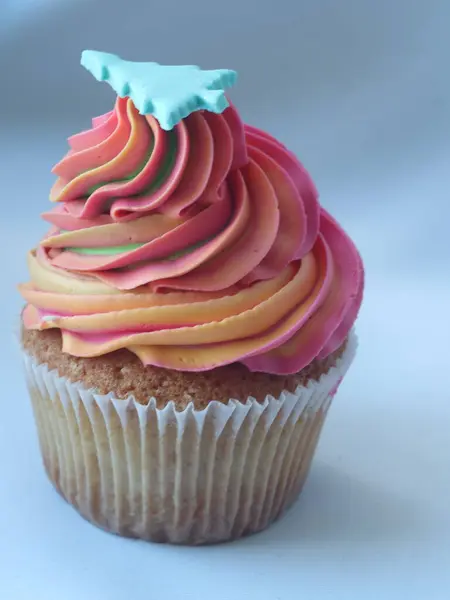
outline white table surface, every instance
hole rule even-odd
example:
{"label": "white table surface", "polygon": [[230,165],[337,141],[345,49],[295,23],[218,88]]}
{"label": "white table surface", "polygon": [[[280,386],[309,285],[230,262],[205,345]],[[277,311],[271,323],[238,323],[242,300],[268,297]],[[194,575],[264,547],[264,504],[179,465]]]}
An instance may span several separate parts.
{"label": "white table surface", "polygon": [[[233,544],[204,548],[171,547],[126,540],[106,534],[87,523],[63,502],[47,481],[42,468],[31,412],[12,335],[21,301],[13,285],[26,278],[25,253],[45,230],[37,215],[46,208],[46,192],[52,182],[49,167],[64,149],[64,137],[36,131],[26,137],[9,137],[2,158],[2,212],[0,218],[2,269],[0,307],[3,354],[0,364],[1,397],[0,440],[0,598],[7,600],[121,600],[129,597],[138,600],[204,600],[293,600],[297,598],[345,600],[444,600],[450,598],[450,358],[448,354],[450,293],[448,223],[450,219],[448,155],[408,172],[404,171],[370,184],[323,185],[323,197],[333,193],[333,206],[342,206],[339,216],[362,250],[367,270],[366,298],[357,329],[360,340],[358,356],[332,407],[303,496],[285,517],[266,532]],[[354,219],[346,208],[346,199],[356,198],[368,209]],[[440,197],[440,212],[426,212],[426,207]],[[378,199],[392,197],[391,207],[379,210]]]}

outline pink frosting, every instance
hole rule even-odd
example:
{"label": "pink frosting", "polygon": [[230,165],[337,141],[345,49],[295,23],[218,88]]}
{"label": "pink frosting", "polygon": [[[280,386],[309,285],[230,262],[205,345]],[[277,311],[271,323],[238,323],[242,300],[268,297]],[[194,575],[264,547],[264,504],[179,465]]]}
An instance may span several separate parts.
{"label": "pink frosting", "polygon": [[[126,346],[146,363],[188,370],[208,369],[239,360],[253,370],[281,373],[295,373],[317,357],[324,358],[342,344],[357,317],[363,294],[363,266],[356,248],[338,223],[319,205],[316,189],[309,175],[293,153],[267,133],[243,124],[233,105],[219,115],[197,110],[168,132],[161,129],[153,117],[139,115],[129,98],[118,99],[115,110],[94,119],[92,129],[69,138],[71,150],[53,169],[58,178],[50,194],[57,207],[42,216],[53,225],[34,256],[40,278],[22,292],[29,303],[24,318],[26,326],[38,328],[59,327],[63,334],[64,350],[79,356],[94,356]],[[62,292],[45,283],[64,274],[71,276],[72,293]],[[86,283],[97,282],[112,293],[83,295]],[[153,302],[160,311],[149,309]]]}

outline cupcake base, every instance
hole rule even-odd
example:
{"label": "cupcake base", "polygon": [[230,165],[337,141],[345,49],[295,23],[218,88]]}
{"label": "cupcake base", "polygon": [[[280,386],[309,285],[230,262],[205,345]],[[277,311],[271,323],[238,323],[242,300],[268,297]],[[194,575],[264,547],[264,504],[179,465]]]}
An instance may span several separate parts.
{"label": "cupcake base", "polygon": [[38,431],[41,450],[46,471],[55,488],[82,516],[103,529],[124,536],[159,542],[195,545],[223,542],[261,531],[280,516],[296,499],[306,479],[331,400],[354,356],[357,340],[352,332],[338,360],[317,380],[312,379],[292,392],[282,392],[278,398],[266,396],[262,402],[250,397],[244,402],[231,399],[226,402],[211,401],[204,409],[195,408],[192,402],[180,411],[172,400],[160,408],[154,397],[145,405],[132,398],[120,399],[112,392],[101,395],[79,383],[72,383],[24,351],[24,363]]}

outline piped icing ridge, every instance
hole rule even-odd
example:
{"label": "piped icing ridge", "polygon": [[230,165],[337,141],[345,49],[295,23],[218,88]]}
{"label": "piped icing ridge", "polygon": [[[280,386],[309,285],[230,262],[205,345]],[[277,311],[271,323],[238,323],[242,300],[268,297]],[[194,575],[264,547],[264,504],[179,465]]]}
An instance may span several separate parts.
{"label": "piped icing ridge", "polygon": [[239,361],[251,370],[285,374],[297,372],[317,357],[325,357],[342,344],[357,316],[363,293],[363,265],[354,244],[334,219],[318,203],[317,192],[309,175],[293,154],[269,134],[243,124],[231,102],[221,113],[196,109],[169,130],[163,129],[153,115],[140,113],[130,97],[118,97],[114,110],[93,120],[91,129],[69,138],[70,151],[53,169],[57,179],[49,197],[56,205],[42,216],[52,228],[28,258],[31,281],[19,287],[27,303],[23,313],[24,326],[35,329],[60,328],[63,340],[63,351],[75,356],[94,357],[125,347],[136,354],[144,363],[173,369],[200,371]]}

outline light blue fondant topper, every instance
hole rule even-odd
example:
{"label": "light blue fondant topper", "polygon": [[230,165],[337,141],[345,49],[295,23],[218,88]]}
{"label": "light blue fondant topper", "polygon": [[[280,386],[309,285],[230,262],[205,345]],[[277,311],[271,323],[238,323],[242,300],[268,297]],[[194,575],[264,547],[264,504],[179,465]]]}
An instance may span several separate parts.
{"label": "light blue fondant topper", "polygon": [[141,114],[152,114],[164,130],[170,130],[181,120],[196,110],[206,110],[216,113],[222,113],[229,105],[224,90],[234,84],[237,78],[237,72],[230,70],[202,70],[196,66],[165,66],[152,62],[138,62],[126,61],[115,55],[86,49],[82,54],[81,63],[98,81],[107,81],[119,97],[129,97]]}

